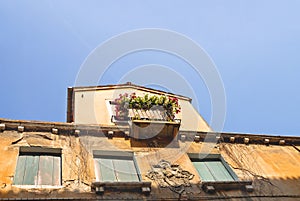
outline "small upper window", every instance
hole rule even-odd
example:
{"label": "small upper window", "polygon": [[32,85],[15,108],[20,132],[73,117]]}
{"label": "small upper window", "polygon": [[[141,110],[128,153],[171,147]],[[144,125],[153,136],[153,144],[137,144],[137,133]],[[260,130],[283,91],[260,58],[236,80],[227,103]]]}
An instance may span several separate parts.
{"label": "small upper window", "polygon": [[96,173],[96,179],[97,181],[106,182],[136,182],[140,181],[140,177],[139,172],[136,165],[133,154],[132,152],[107,151],[94,151],[94,157]]}
{"label": "small upper window", "polygon": [[237,176],[227,164],[225,160],[218,154],[210,154],[208,155],[204,158],[198,154],[189,154],[189,155],[194,166],[197,170],[200,176],[202,181],[238,181],[238,177]]}
{"label": "small upper window", "polygon": [[13,184],[18,185],[35,185],[33,186],[46,185],[57,186],[61,185],[61,149],[57,149],[36,147],[20,147],[20,152],[18,158]]}

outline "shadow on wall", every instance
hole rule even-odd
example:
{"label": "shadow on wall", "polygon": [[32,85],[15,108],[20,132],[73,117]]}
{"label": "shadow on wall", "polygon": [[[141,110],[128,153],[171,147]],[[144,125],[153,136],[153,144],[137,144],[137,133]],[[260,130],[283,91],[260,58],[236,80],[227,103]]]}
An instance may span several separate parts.
{"label": "shadow on wall", "polygon": [[94,192],[91,191],[91,187],[87,184],[81,183],[74,181],[69,181],[65,187],[54,189],[46,188],[42,189],[40,188],[22,189],[15,187],[2,184],[0,191],[0,200],[4,200],[10,198],[16,198],[30,200],[54,200],[61,200],[65,199],[74,200],[87,200],[89,199],[94,200],[121,199],[130,198],[131,200],[144,199],[157,200],[155,199],[172,200],[177,200],[184,197],[187,199],[211,199],[209,200],[218,199],[240,200],[244,198],[248,200],[289,200],[287,199],[293,200],[300,199],[300,178],[276,179],[266,179],[261,178],[253,181],[254,191],[250,193],[240,190],[226,190],[218,191],[212,194],[206,193],[202,190],[201,186],[193,184],[189,187],[185,187],[185,191],[181,195],[172,191],[168,188],[157,188],[156,185],[152,185],[151,193],[147,196],[142,194],[139,192],[119,192],[116,190],[113,192],[106,192],[102,195],[98,195]]}

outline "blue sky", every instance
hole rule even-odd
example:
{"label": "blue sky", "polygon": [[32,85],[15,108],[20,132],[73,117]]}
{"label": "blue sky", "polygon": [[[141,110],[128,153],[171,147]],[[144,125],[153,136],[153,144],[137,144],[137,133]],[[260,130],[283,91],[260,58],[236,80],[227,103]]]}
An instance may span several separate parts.
{"label": "blue sky", "polygon": [[[300,105],[299,81],[300,73],[300,27],[299,23],[300,15],[300,1],[295,0],[269,1],[198,1],[127,1],[123,0],[97,1],[25,1],[1,0],[0,5],[0,61],[1,83],[0,118],[57,121],[66,121],[66,92],[68,86],[74,86],[77,74],[86,57],[100,44],[106,40],[118,34],[132,30],[147,28],[159,28],[171,30],[183,34],[198,43],[210,56],[214,62],[222,78],[225,87],[227,102],[227,113],[223,131],[285,135],[293,135],[300,136],[300,126],[299,121]],[[145,51],[129,55],[115,62],[105,78],[100,84],[117,83],[121,75],[131,68],[144,64],[157,63],[177,68],[188,69],[186,65],[174,57],[157,52]],[[199,85],[198,98],[200,112],[208,122],[212,114],[209,94],[202,81],[191,81],[191,85]]]}

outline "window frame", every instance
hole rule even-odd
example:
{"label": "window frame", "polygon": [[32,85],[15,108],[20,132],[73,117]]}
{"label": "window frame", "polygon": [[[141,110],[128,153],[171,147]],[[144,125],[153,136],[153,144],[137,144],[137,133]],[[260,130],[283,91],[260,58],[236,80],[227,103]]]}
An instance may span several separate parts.
{"label": "window frame", "polygon": [[115,109],[115,105],[116,105],[112,99],[105,99],[105,101],[108,112],[111,123],[117,124],[118,123],[122,123],[120,124],[126,123],[130,120],[132,119],[129,116],[125,119],[123,120],[117,119]]}
{"label": "window frame", "polygon": [[249,192],[253,192],[254,189],[252,185],[252,181],[250,180],[240,180],[236,174],[232,169],[227,163],[221,155],[222,154],[208,154],[192,153],[188,153],[188,155],[191,161],[192,162],[196,160],[201,161],[205,161],[205,158],[207,161],[212,160],[217,160],[221,161],[221,162],[225,168],[232,177],[235,180],[231,181],[208,181],[202,180],[202,179],[197,168],[193,165],[201,180],[200,183],[202,185],[202,189],[207,193],[215,193],[216,190],[241,190]]}
{"label": "window frame", "polygon": [[108,111],[109,117],[111,122],[114,123],[114,119],[115,113],[113,110],[113,106],[112,101],[114,100],[110,99],[105,99],[106,106]]}
{"label": "window frame", "polygon": [[97,173],[96,161],[94,160],[95,171],[96,175],[96,181],[92,182],[92,189],[94,189],[96,193],[102,195],[106,190],[121,191],[131,191],[135,189],[136,190],[146,195],[149,195],[151,191],[151,182],[147,181],[143,181],[142,178],[140,170],[136,160],[134,156],[134,152],[128,151],[117,151],[97,150],[93,150],[93,158],[99,158],[103,157],[108,158],[116,158],[116,159],[121,157],[126,158],[133,161],[134,167],[139,181],[102,181],[100,179],[101,177],[99,176],[100,172]]}
{"label": "window frame", "polygon": [[[224,167],[230,175],[231,176],[233,180],[230,182],[236,182],[240,181],[238,177],[234,171],[232,169],[227,163],[221,155],[222,154],[206,154],[192,153],[188,153],[188,155],[191,161],[193,162],[197,162],[216,161],[220,161]],[[202,182],[227,182],[227,180],[221,181],[211,181],[203,180],[200,175],[199,170],[193,165],[195,169],[196,169],[199,176]]]}
{"label": "window frame", "polygon": [[[19,151],[15,168],[14,176],[12,185],[21,188],[62,188],[62,149],[60,148],[54,148],[36,147],[19,147]],[[21,156],[39,156],[39,161],[38,166],[40,162],[40,156],[52,156],[59,157],[59,172],[57,176],[59,177],[59,183],[58,185],[44,184],[37,184],[39,183],[33,184],[16,184],[15,182],[18,168],[19,158]],[[37,168],[37,173],[33,176],[38,176],[39,172],[39,165]],[[22,170],[25,172],[22,174],[25,174],[27,170]]]}
{"label": "window frame", "polygon": [[[97,170],[95,158],[100,158],[109,159],[114,160],[112,159],[123,160],[131,160],[133,163],[136,173],[138,180],[139,181],[127,181],[130,182],[141,182],[142,180],[141,172],[140,171],[136,160],[134,154],[134,152],[126,151],[116,151],[98,150],[93,150],[93,155],[95,171],[96,178],[96,182],[100,182],[104,183],[107,181],[103,181],[101,178],[101,172],[96,172],[99,170]],[[116,183],[120,183],[123,181],[111,181]]]}

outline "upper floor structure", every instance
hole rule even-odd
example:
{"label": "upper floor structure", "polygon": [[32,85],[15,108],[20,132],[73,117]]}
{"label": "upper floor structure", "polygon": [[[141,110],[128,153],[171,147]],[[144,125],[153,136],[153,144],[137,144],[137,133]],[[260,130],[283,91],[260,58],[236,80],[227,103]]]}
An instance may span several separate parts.
{"label": "upper floor structure", "polygon": [[214,132],[193,107],[189,98],[127,83],[123,85],[118,85],[91,87],[76,87],[68,89],[68,97],[67,122],[49,122],[0,119],[0,200],[127,200],[242,200],[291,200],[300,199],[300,170],[300,137],[293,137],[236,133]]}
{"label": "upper floor structure", "polygon": [[[178,99],[181,110],[176,116],[175,118],[181,120],[180,130],[193,131],[211,131],[211,129],[207,123],[195,109],[191,103],[191,99],[184,96],[173,94],[158,90],[148,88],[132,84],[133,83],[125,83],[127,84],[98,86],[94,87],[74,87],[68,88],[67,122],[73,122],[77,124],[89,124],[112,125],[116,125],[113,118],[115,115],[115,105],[111,103],[121,95],[125,94],[129,95],[133,93],[137,96],[142,96],[146,95],[153,96],[165,96]],[[144,117],[141,113],[141,118],[145,117],[144,119],[150,116],[145,113]]]}

